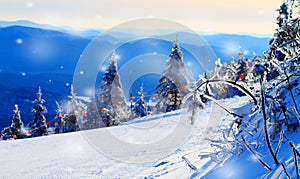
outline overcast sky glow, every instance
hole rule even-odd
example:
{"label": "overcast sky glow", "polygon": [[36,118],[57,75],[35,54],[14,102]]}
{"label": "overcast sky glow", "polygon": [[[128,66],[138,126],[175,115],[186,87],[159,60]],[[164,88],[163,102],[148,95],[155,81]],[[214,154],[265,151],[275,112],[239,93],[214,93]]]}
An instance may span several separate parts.
{"label": "overcast sky glow", "polygon": [[1,20],[12,21],[23,19],[45,24],[49,24],[62,26],[85,27],[110,28],[121,23],[139,18],[152,17],[167,19],[180,23],[196,31],[236,33],[241,32],[264,34],[268,34],[273,33],[276,26],[275,21],[277,14],[276,10],[282,2],[281,0],[147,0],[75,0],[62,0],[58,1],[50,0],[1,0],[0,3]]}

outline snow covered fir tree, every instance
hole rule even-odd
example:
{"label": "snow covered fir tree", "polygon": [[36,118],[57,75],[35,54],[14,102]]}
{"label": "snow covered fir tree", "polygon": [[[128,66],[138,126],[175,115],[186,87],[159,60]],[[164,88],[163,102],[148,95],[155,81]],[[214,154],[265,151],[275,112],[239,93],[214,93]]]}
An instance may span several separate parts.
{"label": "snow covered fir tree", "polygon": [[69,102],[69,107],[65,122],[64,128],[64,132],[73,132],[81,130],[78,122],[80,120],[81,123],[83,123],[83,118],[82,114],[83,114],[85,109],[85,105],[76,99],[76,93],[75,93],[73,85],[72,84],[70,89],[71,97],[71,98]]}
{"label": "snow covered fir tree", "polygon": [[100,111],[99,110],[100,107],[99,106],[98,96],[96,92],[95,94],[95,97],[92,97],[90,102],[87,104],[87,110],[84,123],[82,129],[86,130],[87,129],[93,129],[102,127],[102,122],[99,115]]}
{"label": "snow covered fir tree", "polygon": [[180,49],[178,38],[178,34],[176,34],[176,39],[174,42],[172,50],[166,63],[166,69],[162,73],[159,82],[158,86],[156,87],[156,91],[158,95],[158,102],[154,110],[155,113],[168,112],[180,109],[181,101],[184,96],[189,92],[193,81],[193,79],[191,75],[188,71],[184,63],[183,58],[183,54]]}
{"label": "snow covered fir tree", "polygon": [[[298,86],[299,75],[300,71],[299,67],[300,55],[300,15],[293,12],[300,6],[296,6],[295,1],[288,1],[280,6],[279,13],[277,20],[278,28],[277,28],[273,38],[270,42],[270,49],[265,54],[265,61],[260,65],[264,65],[255,67],[262,67],[265,73],[261,82],[261,85],[265,88],[263,90],[270,95],[272,95],[272,99],[266,99],[266,102],[271,105],[267,108],[275,133],[282,131],[274,128],[281,128],[280,126],[284,124],[288,130],[292,129],[294,130],[300,125],[299,116],[299,101],[296,100],[296,96],[299,95]],[[275,111],[283,111],[280,115]],[[275,88],[270,88],[271,87],[277,87]]]}
{"label": "snow covered fir tree", "polygon": [[12,111],[14,112],[12,120],[10,126],[5,128],[1,131],[2,137],[3,135],[3,139],[21,139],[27,137],[27,134],[23,127],[23,121],[22,123],[21,118],[20,111],[17,104],[15,104],[15,109]]}
{"label": "snow covered fir tree", "polygon": [[138,98],[135,102],[133,109],[132,108],[133,113],[133,117],[142,117],[147,116],[148,112],[148,108],[147,103],[144,98],[144,90],[143,83],[140,87],[140,89],[138,93],[139,97]]}
{"label": "snow covered fir tree", "polygon": [[48,134],[47,127],[46,119],[44,115],[47,111],[46,107],[42,105],[45,101],[42,97],[41,88],[39,86],[37,94],[37,98],[35,100],[36,105],[32,107],[32,111],[34,112],[34,118],[29,124],[30,129],[32,137],[43,136]]}
{"label": "snow covered fir tree", "polygon": [[119,74],[118,75],[118,70],[115,51],[114,51],[111,56],[108,67],[102,78],[102,84],[100,87],[101,91],[99,103],[100,118],[102,119],[103,125],[107,127],[110,126],[116,125],[121,121],[126,121],[129,116],[129,112],[127,106],[126,99],[123,92]]}

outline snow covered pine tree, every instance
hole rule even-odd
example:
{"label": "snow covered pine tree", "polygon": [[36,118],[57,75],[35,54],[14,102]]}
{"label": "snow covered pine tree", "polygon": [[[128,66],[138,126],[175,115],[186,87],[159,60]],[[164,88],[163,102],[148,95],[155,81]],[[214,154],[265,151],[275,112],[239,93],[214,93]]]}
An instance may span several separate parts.
{"label": "snow covered pine tree", "polygon": [[183,55],[180,49],[178,38],[178,36],[176,33],[176,40],[174,41],[174,45],[168,59],[166,64],[166,68],[163,72],[160,79],[157,88],[156,86],[156,91],[158,95],[158,102],[155,108],[154,112],[156,113],[167,112],[179,109],[181,104],[181,101],[186,94],[190,91],[191,82],[194,81],[191,75],[188,71],[184,63],[183,59]]}
{"label": "snow covered pine tree", "polygon": [[244,51],[241,48],[240,50],[238,62],[238,66],[236,68],[237,74],[236,72],[236,77],[235,82],[239,81],[237,80],[245,81],[247,74],[247,69],[248,69],[245,57]]}
{"label": "snow covered pine tree", "polygon": [[37,94],[37,99],[35,99],[35,101],[36,105],[32,108],[32,110],[34,113],[34,119],[29,124],[30,130],[32,134],[32,137],[47,135],[47,128],[46,119],[47,118],[42,114],[47,112],[46,106],[45,108],[42,104],[46,101],[40,97],[42,97],[41,89],[39,86]]}
{"label": "snow covered pine tree", "polygon": [[91,102],[88,104],[87,108],[87,112],[86,119],[84,123],[83,128],[84,130],[91,129],[100,128],[101,126],[100,120],[99,111],[98,112],[99,106],[98,96],[95,92],[95,97],[91,98]]}
{"label": "snow covered pine tree", "polygon": [[156,106],[155,105],[156,111],[157,112],[168,112],[180,109],[181,102],[182,96],[179,92],[179,91],[178,87],[174,84],[174,82],[169,79],[165,77],[162,77],[159,82],[159,84],[156,88],[157,93],[160,99],[160,100]]}
{"label": "snow covered pine tree", "polygon": [[102,126],[105,127],[116,125],[118,125],[119,122],[126,121],[129,116],[129,112],[128,111],[125,97],[122,88],[120,80],[120,77],[118,73],[118,69],[117,65],[116,56],[115,52],[113,52],[110,59],[110,64],[102,78],[102,85],[100,86],[101,90],[100,105],[100,119],[101,117],[103,123]]}
{"label": "snow covered pine tree", "polygon": [[65,123],[64,130],[64,132],[70,132],[79,131],[80,129],[78,122],[78,120],[81,116],[81,115],[84,110],[84,105],[81,103],[77,101],[76,96],[73,85],[71,85],[71,98],[69,104],[70,105],[67,116]]}
{"label": "snow covered pine tree", "polygon": [[12,121],[11,126],[4,128],[1,132],[4,140],[7,139],[19,139],[27,137],[26,133],[23,128],[23,121],[22,123],[21,118],[20,111],[17,104],[15,104],[15,109],[13,110],[14,112]]}
{"label": "snow covered pine tree", "polygon": [[[267,108],[270,114],[270,119],[272,126],[272,137],[276,136],[282,129],[283,123],[287,128],[289,130],[294,130],[300,126],[299,117],[299,107],[300,103],[296,100],[299,93],[299,80],[300,42],[299,38],[300,36],[300,25],[299,8],[300,2],[292,1],[285,1],[278,10],[279,14],[276,20],[278,25],[273,38],[270,42],[270,46],[268,51],[264,53],[265,57],[268,61],[263,64],[266,72],[266,79],[270,84],[267,83],[266,90],[272,97],[267,99],[268,104]],[[299,12],[294,13],[294,9]]]}
{"label": "snow covered pine tree", "polygon": [[140,91],[138,92],[139,96],[139,98],[135,103],[135,105],[133,109],[134,115],[134,117],[142,117],[147,116],[147,104],[145,100],[144,99],[144,93],[143,89],[144,91],[143,83],[140,88]]}

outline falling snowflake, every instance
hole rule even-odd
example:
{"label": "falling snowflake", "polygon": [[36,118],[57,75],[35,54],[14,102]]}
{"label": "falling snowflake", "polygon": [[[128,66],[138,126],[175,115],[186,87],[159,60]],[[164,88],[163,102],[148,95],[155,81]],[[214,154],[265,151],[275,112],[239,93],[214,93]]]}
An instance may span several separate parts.
{"label": "falling snowflake", "polygon": [[17,38],[16,41],[17,44],[22,44],[23,43],[23,39],[21,38]]}
{"label": "falling snowflake", "polygon": [[79,72],[81,76],[82,75],[84,74],[84,71],[81,71]]}
{"label": "falling snowflake", "polygon": [[186,62],[187,66],[192,66],[192,62],[190,61],[188,61]]}

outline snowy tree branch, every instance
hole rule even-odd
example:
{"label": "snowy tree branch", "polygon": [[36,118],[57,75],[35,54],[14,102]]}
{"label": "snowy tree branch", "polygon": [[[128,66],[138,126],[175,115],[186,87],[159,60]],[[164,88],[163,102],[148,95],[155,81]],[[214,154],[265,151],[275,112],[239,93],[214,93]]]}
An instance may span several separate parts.
{"label": "snowy tree branch", "polygon": [[263,83],[263,78],[260,79],[261,89],[261,95],[262,105],[261,103],[263,116],[264,122],[263,120],[264,124],[264,132],[267,145],[267,146],[272,157],[274,161],[276,166],[280,165],[279,164],[278,160],[275,154],[274,153],[274,152],[271,145],[269,136],[268,132],[267,123],[267,117],[265,103],[265,95]]}
{"label": "snowy tree branch", "polygon": [[196,171],[197,171],[197,167],[190,162],[185,156],[182,156],[182,158],[190,169]]}
{"label": "snowy tree branch", "polygon": [[242,135],[242,139],[246,147],[254,156],[267,170],[271,171],[271,167],[260,158],[258,154],[254,151],[246,141],[244,137]]}

